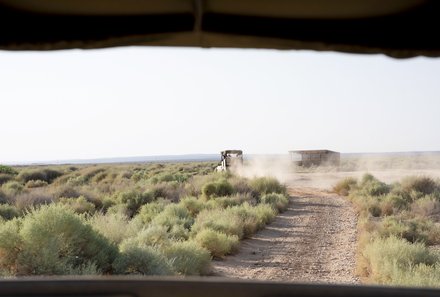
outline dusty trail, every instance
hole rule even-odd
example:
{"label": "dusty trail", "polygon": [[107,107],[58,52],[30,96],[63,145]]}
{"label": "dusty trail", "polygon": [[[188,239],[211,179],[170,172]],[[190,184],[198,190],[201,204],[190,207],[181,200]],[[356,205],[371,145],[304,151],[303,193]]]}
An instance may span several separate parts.
{"label": "dusty trail", "polygon": [[340,197],[322,190],[301,187],[303,188],[289,188],[291,200],[287,211],[280,215],[265,229],[242,242],[239,253],[222,261],[214,261],[214,273],[219,276],[233,278],[268,280],[333,283],[357,283],[358,279],[354,276],[355,264],[356,236],[356,225],[357,221],[355,213],[348,202]]}

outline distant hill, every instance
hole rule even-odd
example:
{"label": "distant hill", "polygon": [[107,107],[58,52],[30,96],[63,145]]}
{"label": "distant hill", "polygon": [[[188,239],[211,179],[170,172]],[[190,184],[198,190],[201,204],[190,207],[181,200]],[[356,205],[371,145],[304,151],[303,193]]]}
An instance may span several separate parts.
{"label": "distant hill", "polygon": [[122,157],[106,158],[84,159],[53,160],[36,162],[19,162],[9,165],[51,165],[74,164],[103,164],[107,163],[111,164],[120,163],[139,163],[162,162],[186,162],[219,161],[220,159],[219,154],[190,154],[186,155],[171,155],[149,156]]}

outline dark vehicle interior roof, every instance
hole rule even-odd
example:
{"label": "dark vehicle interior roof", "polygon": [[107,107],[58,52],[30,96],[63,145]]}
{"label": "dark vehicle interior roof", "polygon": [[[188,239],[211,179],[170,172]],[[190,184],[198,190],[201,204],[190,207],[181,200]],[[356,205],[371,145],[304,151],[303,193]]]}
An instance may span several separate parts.
{"label": "dark vehicle interior roof", "polygon": [[134,45],[157,46],[221,47],[240,48],[303,49],[357,53],[380,53],[399,58],[422,56],[436,57],[440,55],[440,40],[438,36],[440,25],[440,1],[420,0],[220,0],[39,0],[0,0],[0,49],[13,50],[49,50],[79,48],[86,49]]}

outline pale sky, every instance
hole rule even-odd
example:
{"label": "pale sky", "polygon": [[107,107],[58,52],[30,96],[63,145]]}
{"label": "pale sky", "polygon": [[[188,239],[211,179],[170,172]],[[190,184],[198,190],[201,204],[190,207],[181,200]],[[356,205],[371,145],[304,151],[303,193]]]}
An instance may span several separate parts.
{"label": "pale sky", "polygon": [[356,55],[297,51],[167,48],[131,47],[88,51],[76,50],[49,52],[0,52],[0,162],[11,162],[198,153],[215,153],[228,148],[243,149],[245,153],[285,153],[289,150],[325,148],[343,152],[422,151],[440,150],[440,59],[421,58],[397,60],[380,55]]}

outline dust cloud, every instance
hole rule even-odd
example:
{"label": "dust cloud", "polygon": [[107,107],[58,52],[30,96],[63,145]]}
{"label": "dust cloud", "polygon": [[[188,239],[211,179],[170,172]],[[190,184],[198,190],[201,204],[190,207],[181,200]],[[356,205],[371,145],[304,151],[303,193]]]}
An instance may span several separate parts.
{"label": "dust cloud", "polygon": [[285,183],[289,181],[292,177],[294,170],[292,163],[288,155],[284,156],[256,156],[249,159],[244,162],[243,166],[235,166],[232,171],[240,176],[249,178],[258,177],[272,177],[277,178],[280,182]]}
{"label": "dust cloud", "polygon": [[341,162],[339,167],[319,166],[314,166],[306,168],[298,167],[294,166],[288,155],[284,156],[253,156],[244,162],[243,166],[233,168],[233,171],[240,176],[251,178],[264,176],[277,178],[279,181],[291,187],[298,187],[315,188],[323,190],[331,190],[334,185],[342,179],[348,177],[361,178],[365,173],[369,173],[387,183],[391,183],[399,181],[406,176],[429,176],[433,178],[440,178],[440,153],[409,153],[405,154],[399,153],[389,153],[385,154],[345,154],[341,155]]}

